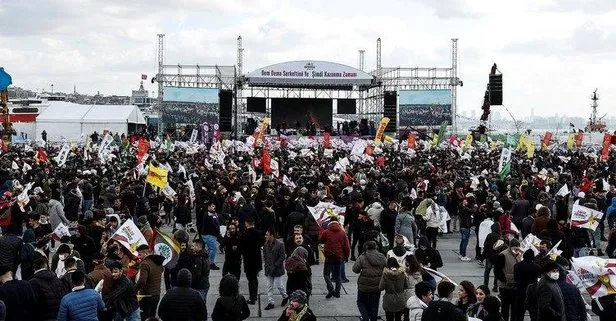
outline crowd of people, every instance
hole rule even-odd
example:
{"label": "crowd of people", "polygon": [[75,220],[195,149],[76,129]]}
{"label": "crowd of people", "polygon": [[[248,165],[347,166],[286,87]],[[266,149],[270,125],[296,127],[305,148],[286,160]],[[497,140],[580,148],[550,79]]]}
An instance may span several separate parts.
{"label": "crowd of people", "polygon": [[[500,149],[474,148],[461,155],[457,148],[418,148],[412,152],[384,146],[377,162],[365,157],[339,169],[335,160],[349,155],[347,150],[335,148],[330,159],[319,146],[310,148],[312,153],[292,153],[287,147],[273,148],[268,152],[279,165],[279,175],[270,175],[261,163],[261,145],[241,150],[234,147],[214,156],[208,147],[169,149],[167,144],[150,143],[148,166],[169,168],[168,183],[174,194],[146,183],[147,172],[137,163],[138,139],[129,143],[111,147],[112,157],[96,157],[97,144],[74,145],[64,162],[53,158],[61,153],[62,145],[34,147],[19,145],[7,146],[0,157],[1,200],[0,205],[0,320],[245,320],[251,315],[249,306],[258,303],[259,282],[266,282],[266,310],[276,309],[275,293],[280,295],[280,321],[312,321],[318,318],[309,305],[313,294],[313,270],[322,265],[327,301],[340,299],[342,283],[348,282],[345,263],[352,261],[352,272],[357,274],[357,312],[364,321],[377,320],[381,306],[387,320],[466,320],[469,316],[485,321],[519,321],[527,312],[532,320],[587,320],[586,305],[578,288],[567,281],[570,258],[587,255],[616,256],[616,163],[611,156],[607,162],[583,151],[537,151],[532,160],[520,153],[514,153],[510,174],[502,180],[497,173]],[[148,241],[153,238],[153,229],[170,229],[180,249],[175,267],[165,269],[164,258],[150,244],[131,249],[112,237],[126,219],[132,219]],[[460,234],[459,258],[463,262],[475,261],[485,268],[483,285],[464,280],[457,285],[437,271],[444,266],[438,246],[443,234]],[[568,225],[573,201],[605,213],[596,232]],[[616,307],[613,294],[592,303],[593,310],[602,320],[612,320]],[[343,216],[330,215],[326,222],[316,220],[310,209],[322,202],[346,208]],[[538,251],[522,250],[520,241],[530,233],[542,239]],[[217,291],[210,291],[210,273],[221,269],[222,277]],[[60,223],[71,227],[71,235],[57,239],[52,237]],[[244,275],[248,281],[247,299],[240,295],[239,279]],[[468,247],[473,231],[477,240],[474,255]],[[214,306],[206,306],[207,295],[218,297]],[[547,252],[557,244],[561,255]],[[571,193],[564,195],[557,193],[564,185]]]}

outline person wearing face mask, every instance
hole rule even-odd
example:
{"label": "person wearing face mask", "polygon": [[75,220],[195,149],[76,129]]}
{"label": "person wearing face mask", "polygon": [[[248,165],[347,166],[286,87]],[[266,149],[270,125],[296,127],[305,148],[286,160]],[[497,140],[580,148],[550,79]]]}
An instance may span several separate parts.
{"label": "person wearing face mask", "polygon": [[509,240],[509,248],[506,249],[499,253],[494,262],[495,274],[498,281],[500,295],[502,302],[502,313],[504,321],[512,320],[516,320],[517,314],[519,309],[516,306],[516,284],[514,276],[514,270],[515,264],[521,261],[520,253],[520,243],[516,238]]}
{"label": "person wearing face mask", "polygon": [[[541,268],[539,264],[536,263],[534,253],[532,249],[530,249],[523,253],[523,260],[520,262],[515,264],[514,269],[514,279],[516,283],[516,295],[517,309],[519,310],[518,319],[513,321],[522,321],[526,310],[524,303],[526,300],[526,295],[529,285],[535,283],[540,275]],[[545,253],[547,253],[546,249]]]}
{"label": "person wearing face mask", "polygon": [[226,234],[222,241],[221,245],[224,249],[225,259],[222,270],[222,275],[232,274],[235,275],[238,280],[240,279],[241,270],[242,254],[241,246],[240,237],[237,226],[230,224],[227,228]]}
{"label": "person wearing face mask", "polygon": [[415,251],[415,255],[417,259],[422,266],[430,268],[436,270],[444,265],[443,264],[442,259],[439,251],[431,247],[426,237],[421,237],[418,242],[419,248]]}
{"label": "person wearing face mask", "polygon": [[536,297],[528,299],[535,299],[537,303],[538,312],[536,321],[567,321],[566,309],[564,304],[563,295],[557,282],[560,276],[559,267],[555,262],[550,262],[545,265],[543,269],[543,274],[537,283],[536,288]]}

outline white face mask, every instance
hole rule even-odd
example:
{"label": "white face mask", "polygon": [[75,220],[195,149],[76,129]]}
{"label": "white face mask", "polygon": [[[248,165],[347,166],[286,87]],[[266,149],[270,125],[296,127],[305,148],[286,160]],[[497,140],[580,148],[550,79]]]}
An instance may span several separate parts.
{"label": "white face mask", "polygon": [[59,257],[60,260],[64,261],[67,257],[69,255],[65,254],[60,254]]}
{"label": "white face mask", "polygon": [[551,272],[547,275],[553,280],[558,280],[559,278],[559,272]]}

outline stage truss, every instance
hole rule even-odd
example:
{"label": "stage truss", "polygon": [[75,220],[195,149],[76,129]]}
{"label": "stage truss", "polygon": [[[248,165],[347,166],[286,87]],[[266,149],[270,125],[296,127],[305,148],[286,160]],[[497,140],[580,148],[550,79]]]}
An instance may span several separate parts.
{"label": "stage truss", "polygon": [[[377,123],[383,116],[384,91],[449,89],[452,93],[452,130],[456,132],[457,102],[457,86],[462,86],[462,82],[457,75],[457,39],[452,39],[452,66],[444,68],[406,67],[381,67],[381,39],[377,39],[377,68],[370,73],[375,76],[378,85],[367,90],[359,89],[356,85],[352,90],[334,89],[303,88],[257,87],[245,85],[243,76],[237,74],[243,66],[243,51],[241,37],[237,38],[237,62],[235,66],[212,65],[165,65],[163,61],[164,53],[159,52],[158,71],[155,80],[159,85],[159,103],[164,102],[162,88],[166,86],[197,88],[214,88],[233,91],[234,95],[233,126],[242,133],[248,118],[260,120],[268,116],[271,110],[271,101],[267,100],[266,113],[247,112],[246,103],[248,97],[277,98],[315,98],[338,99],[357,99],[357,113],[350,115],[339,114],[334,110],[334,124],[339,120],[358,121],[365,117],[370,122]],[[359,50],[359,69],[364,70],[364,50]],[[159,36],[159,50],[163,50],[162,37]]]}

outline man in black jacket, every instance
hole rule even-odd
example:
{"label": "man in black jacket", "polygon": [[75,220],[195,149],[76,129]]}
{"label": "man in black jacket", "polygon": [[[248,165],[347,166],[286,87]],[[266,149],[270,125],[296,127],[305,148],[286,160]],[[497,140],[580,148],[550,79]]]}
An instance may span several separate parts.
{"label": "man in black jacket", "polygon": [[160,302],[158,309],[158,316],[164,321],[178,320],[195,321],[199,321],[207,319],[207,313],[205,303],[198,292],[190,288],[191,284],[193,283],[190,271],[186,269],[183,269],[178,272],[178,287],[173,288],[166,293]]}
{"label": "man in black jacket", "polygon": [[109,268],[111,271],[111,276],[114,281],[112,289],[110,286],[109,293],[103,293],[103,297],[105,304],[108,309],[113,309],[113,312],[116,318],[125,319],[129,321],[138,320],[140,319],[140,313],[139,304],[137,300],[135,285],[130,279],[123,274],[123,265],[118,261],[114,261],[109,264]]}
{"label": "man in black jacket", "polygon": [[[193,259],[192,274],[192,288],[198,291],[202,298],[204,303],[205,304],[210,285],[209,279],[210,271],[210,263],[209,258],[207,253],[204,249],[204,242],[200,239],[195,239],[192,244]],[[179,285],[179,279],[178,282]],[[207,313],[207,307],[206,310]]]}
{"label": "man in black jacket", "polygon": [[241,238],[241,246],[243,250],[242,254],[244,263],[244,271],[248,280],[249,292],[249,299],[248,304],[255,304],[257,299],[258,283],[258,278],[257,276],[258,272],[262,270],[262,263],[261,248],[264,243],[264,237],[262,233],[255,228],[255,223],[253,218],[246,218],[246,231]]}
{"label": "man in black jacket", "polygon": [[14,225],[9,225],[4,232],[2,236],[0,236],[0,266],[10,267],[11,271],[14,273],[16,272],[20,255],[20,251],[22,246],[22,240],[17,236],[15,232],[16,228]]}
{"label": "man in black jacket", "polygon": [[230,273],[234,275],[239,281],[241,272],[241,255],[242,255],[240,234],[236,225],[230,224],[224,237],[221,245],[223,246],[225,255],[225,260],[223,265],[222,274],[223,276]]}
{"label": "man in black jacket", "polygon": [[540,275],[540,266],[534,262],[534,253],[532,249],[530,249],[523,253],[523,260],[520,262],[514,265],[514,279],[516,283],[516,296],[517,308],[519,312],[515,321],[522,321],[524,318],[526,295],[527,289],[529,285],[535,283]]}
{"label": "man in black jacket", "polygon": [[14,280],[11,268],[7,266],[0,266],[0,299],[6,304],[6,321],[33,321],[37,320],[35,311],[32,309],[37,305],[35,296],[31,286],[27,281],[18,280]]}
{"label": "man in black jacket", "polygon": [[441,321],[445,320],[452,321],[463,321],[467,319],[464,312],[451,302],[453,297],[453,293],[456,287],[450,282],[443,281],[438,284],[437,290],[439,298],[440,299],[431,301],[428,306],[423,312],[421,321]]}
{"label": "man in black jacket", "polygon": [[33,265],[35,273],[29,281],[33,291],[37,304],[36,306],[31,308],[38,313],[37,320],[53,320],[57,319],[57,315],[62,297],[69,291],[61,280],[56,276],[54,272],[50,271],[48,267],[48,263],[46,258],[41,256],[34,260]]}

